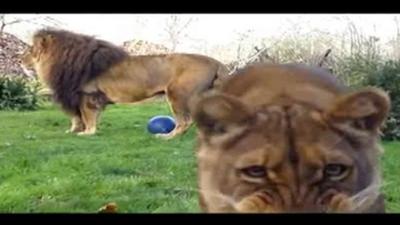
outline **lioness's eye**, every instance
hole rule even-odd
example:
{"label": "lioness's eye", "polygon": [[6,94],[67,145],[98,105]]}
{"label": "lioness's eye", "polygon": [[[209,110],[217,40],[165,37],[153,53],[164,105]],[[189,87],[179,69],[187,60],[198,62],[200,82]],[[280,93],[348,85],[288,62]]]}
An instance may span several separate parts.
{"label": "lioness's eye", "polygon": [[244,175],[255,178],[265,177],[266,175],[266,168],[263,166],[252,166],[248,167],[241,169],[241,171]]}
{"label": "lioness's eye", "polygon": [[345,165],[341,164],[329,164],[325,166],[324,171],[324,176],[332,180],[338,180],[342,179],[348,175],[349,173],[349,167]]}

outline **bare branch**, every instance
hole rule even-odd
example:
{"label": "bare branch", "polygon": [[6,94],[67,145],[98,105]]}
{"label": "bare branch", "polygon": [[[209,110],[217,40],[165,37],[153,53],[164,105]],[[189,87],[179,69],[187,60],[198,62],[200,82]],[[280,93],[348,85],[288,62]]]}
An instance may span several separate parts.
{"label": "bare branch", "polygon": [[324,63],[331,52],[331,49],[328,49],[323,56],[323,57],[319,63],[319,65],[318,63],[319,67],[322,67],[323,63]]}
{"label": "bare branch", "polygon": [[166,31],[168,38],[168,40],[171,44],[171,50],[174,51],[182,38],[187,36],[188,35],[183,35],[183,30],[184,32],[193,21],[194,21],[193,18],[190,18],[186,21],[182,21],[178,16],[174,15],[173,15],[168,18],[167,17],[166,23],[164,29],[164,31]]}
{"label": "bare branch", "polygon": [[5,21],[5,16],[4,14],[0,14],[0,24],[1,22],[0,27],[0,36],[2,36],[5,26],[6,26]]}
{"label": "bare branch", "polygon": [[42,26],[49,26],[47,25],[58,27],[62,26],[63,24],[59,21],[49,16],[38,16],[26,19],[16,18],[11,21],[7,22],[4,14],[0,14],[0,35],[3,33],[5,28],[9,26],[21,23],[28,23],[37,25]]}
{"label": "bare branch", "polygon": [[189,18],[187,22],[177,31],[177,35],[178,35],[188,27],[193,20],[192,18]]}

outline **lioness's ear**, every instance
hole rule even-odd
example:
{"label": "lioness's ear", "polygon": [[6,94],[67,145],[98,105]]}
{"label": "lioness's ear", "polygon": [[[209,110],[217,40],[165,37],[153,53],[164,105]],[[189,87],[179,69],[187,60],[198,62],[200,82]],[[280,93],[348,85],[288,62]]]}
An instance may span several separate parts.
{"label": "lioness's ear", "polygon": [[331,109],[327,112],[328,119],[332,122],[336,122],[351,121],[353,127],[364,130],[373,131],[378,131],[381,126],[388,115],[390,108],[390,99],[388,95],[383,91],[379,89],[375,88],[365,88],[365,89],[339,97],[336,102]]}
{"label": "lioness's ear", "polygon": [[197,101],[195,106],[193,106],[192,112],[194,120],[201,132],[208,134],[222,134],[228,131],[232,127],[239,126],[247,122],[251,119],[251,113],[247,106],[238,99],[237,99],[232,96],[221,94],[214,94],[212,95],[206,96]]}

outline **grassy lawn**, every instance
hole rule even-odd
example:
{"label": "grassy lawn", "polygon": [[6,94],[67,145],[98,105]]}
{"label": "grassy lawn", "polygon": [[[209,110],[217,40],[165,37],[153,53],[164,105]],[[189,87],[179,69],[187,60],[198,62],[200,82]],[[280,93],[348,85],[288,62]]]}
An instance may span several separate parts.
{"label": "grassy lawn", "polygon": [[[0,112],[0,212],[94,212],[107,202],[117,202],[120,212],[198,212],[196,185],[196,167],[194,153],[194,128],[188,134],[169,141],[159,140],[146,132],[146,121],[154,115],[170,114],[166,103],[152,102],[134,106],[110,106],[103,115],[97,135],[89,137],[79,137],[72,134],[63,134],[70,124],[67,118],[58,110],[51,106],[35,112]],[[383,161],[385,180],[384,190],[387,196],[388,212],[400,212],[400,161],[399,142],[385,143],[386,152]]]}

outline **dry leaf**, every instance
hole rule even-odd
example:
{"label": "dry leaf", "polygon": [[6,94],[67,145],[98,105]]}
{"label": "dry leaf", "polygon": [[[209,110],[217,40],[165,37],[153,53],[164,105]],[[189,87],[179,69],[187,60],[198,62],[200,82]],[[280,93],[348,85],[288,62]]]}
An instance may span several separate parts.
{"label": "dry leaf", "polygon": [[98,213],[116,213],[117,211],[117,204],[113,202],[109,203],[108,203],[102,207],[98,210]]}

